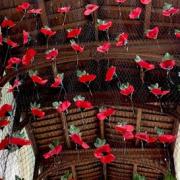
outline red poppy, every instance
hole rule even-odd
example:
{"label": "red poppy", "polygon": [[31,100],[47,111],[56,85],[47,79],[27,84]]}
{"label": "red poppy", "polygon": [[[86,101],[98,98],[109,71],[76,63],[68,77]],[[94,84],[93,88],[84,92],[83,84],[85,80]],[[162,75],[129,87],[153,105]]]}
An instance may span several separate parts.
{"label": "red poppy", "polygon": [[160,88],[158,83],[157,83],[155,84],[154,84],[150,86],[149,85],[150,92],[156,96],[163,96],[171,92],[168,90],[161,90],[161,86]]}
{"label": "red poppy", "polygon": [[121,35],[120,33],[116,39],[117,43],[116,41],[116,46],[119,47],[127,45],[128,41],[128,34],[126,33],[121,33]]}
{"label": "red poppy", "polygon": [[47,159],[55,155],[57,155],[61,153],[62,151],[62,145],[59,145],[55,147],[51,150],[43,155],[44,158]]}
{"label": "red poppy", "polygon": [[9,69],[13,67],[13,65],[17,65],[21,63],[21,59],[16,57],[12,57],[8,60],[8,64],[6,68]]}
{"label": "red poppy", "polygon": [[123,3],[127,0],[114,0],[118,3]]}
{"label": "red poppy", "polygon": [[114,66],[110,66],[112,67],[109,67],[106,73],[105,80],[106,81],[111,81],[116,74],[116,67]]}
{"label": "red poppy", "polygon": [[159,32],[159,27],[155,26],[157,27],[155,27],[152,29],[147,30],[146,35],[147,38],[152,39],[157,39]]}
{"label": "red poppy", "polygon": [[55,102],[54,101],[53,106],[56,108],[57,112],[61,113],[67,111],[70,106],[71,106],[71,102],[67,100],[66,100],[62,102]]}
{"label": "red poppy", "polygon": [[142,8],[138,7],[134,9],[130,12],[129,17],[131,19],[139,19],[140,16],[142,11]]}
{"label": "red poppy", "polygon": [[176,38],[180,38],[180,30],[177,29],[176,28],[175,33]]}
{"label": "red poppy", "polygon": [[24,29],[23,31],[23,43],[24,45],[28,43],[29,37],[29,32],[26,32]]}
{"label": "red poppy", "polygon": [[19,46],[18,43],[17,43],[13,41],[9,38],[7,39],[5,39],[5,41],[9,47],[14,48],[18,47]]}
{"label": "red poppy", "polygon": [[180,9],[176,8],[174,8],[172,4],[168,3],[164,3],[162,14],[164,16],[169,17],[174,15],[178,13],[179,13]]}
{"label": "red poppy", "polygon": [[98,30],[101,31],[105,31],[109,30],[109,29],[112,25],[112,21],[107,21],[107,22],[99,19],[97,20],[98,24]]}
{"label": "red poppy", "polygon": [[91,102],[85,100],[85,97],[83,97],[79,95],[79,96],[74,97],[73,99],[77,108],[84,109],[89,109],[93,107],[91,103]]}
{"label": "red poppy", "polygon": [[40,32],[46,36],[50,37],[56,34],[56,31],[52,31],[51,28],[50,28],[46,26],[42,28],[41,27]]}
{"label": "red poppy", "polygon": [[85,16],[87,16],[91,14],[99,8],[99,6],[95,4],[89,4],[87,5],[86,5],[84,13]]}
{"label": "red poppy", "polygon": [[134,134],[131,132],[126,132],[122,134],[122,135],[125,141],[126,140],[130,140],[134,139]]}
{"label": "red poppy", "polygon": [[24,65],[28,65],[34,60],[34,56],[38,53],[32,48],[31,48],[27,49],[27,50],[25,54],[22,59],[22,64]]}
{"label": "red poppy", "polygon": [[4,28],[11,28],[15,26],[15,24],[12,20],[8,19],[7,20],[6,16],[1,24],[1,27]]}
{"label": "red poppy", "polygon": [[128,83],[124,84],[123,83],[120,87],[120,93],[123,95],[128,96],[133,94],[135,89],[134,88],[133,86]]}
{"label": "red poppy", "polygon": [[112,44],[108,42],[104,42],[101,46],[97,47],[97,51],[101,53],[108,53],[111,45]]}
{"label": "red poppy", "polygon": [[46,54],[46,58],[45,56],[46,60],[55,60],[58,55],[58,49],[53,48],[53,49],[47,51]]}
{"label": "red poppy", "polygon": [[9,140],[9,144],[21,146],[27,145],[31,145],[31,141],[29,140],[23,139],[25,138],[14,137],[10,137]]}
{"label": "red poppy", "polygon": [[60,13],[68,13],[70,10],[70,6],[65,6],[67,7],[61,7],[57,9],[57,12]]}
{"label": "red poppy", "polygon": [[101,146],[96,149],[95,148],[94,155],[97,159],[100,159],[101,163],[105,164],[110,163],[115,160],[115,156],[111,153],[111,149],[109,145],[110,144],[106,144],[102,146]]}
{"label": "red poppy", "polygon": [[163,58],[161,64],[160,62],[160,67],[165,70],[169,71],[173,69],[176,64],[176,62],[173,58],[169,53],[166,53]]}
{"label": "red poppy", "polygon": [[1,106],[0,109],[0,117],[2,117],[6,116],[7,113],[12,111],[12,105],[8,104],[5,104]]}
{"label": "red poppy", "polygon": [[32,106],[31,111],[33,115],[34,116],[40,118],[44,117],[45,116],[45,112],[43,111],[38,107],[33,107]]}
{"label": "red poppy", "polygon": [[134,130],[134,126],[130,125],[120,125],[122,124],[118,125],[115,126],[115,130],[119,133],[123,134],[127,132],[133,132]]}
{"label": "red poppy", "polygon": [[147,133],[143,132],[138,132],[140,133],[136,133],[135,136],[136,139],[147,142],[149,138],[149,135]]}
{"label": "red poppy", "polygon": [[155,65],[152,64],[142,59],[141,58],[140,56],[136,56],[135,61],[136,63],[137,61],[137,63],[140,67],[141,68],[145,69],[146,70],[151,70],[155,69]]}
{"label": "red poppy", "polygon": [[51,88],[56,88],[60,86],[61,84],[62,86],[62,82],[63,80],[64,74],[62,73],[63,74],[58,74],[54,79],[54,83],[51,84]]}
{"label": "red poppy", "polygon": [[42,9],[32,9],[27,12],[30,14],[35,14],[33,15],[41,14],[42,13]]}
{"label": "red poppy", "polygon": [[145,142],[150,143],[154,143],[159,139],[157,137],[153,137],[149,136],[148,140]]}
{"label": "red poppy", "polygon": [[141,3],[145,5],[146,5],[150,3],[151,3],[152,0],[140,0]]}
{"label": "red poppy", "polygon": [[5,149],[8,145],[9,143],[9,139],[10,138],[6,137],[2,140],[1,139],[0,146],[0,150],[1,150]]}
{"label": "red poppy", "polygon": [[72,133],[70,136],[72,141],[76,144],[80,145],[81,146],[83,147],[81,148],[88,149],[89,149],[89,145],[83,141],[80,135],[75,133]]}
{"label": "red poppy", "polygon": [[31,78],[34,83],[41,85],[45,85],[48,81],[47,79],[43,79],[39,76],[35,74],[30,76],[32,77]]}
{"label": "red poppy", "polygon": [[21,83],[17,78],[14,82],[13,86],[11,86],[9,87],[7,92],[9,93],[13,92],[15,88],[19,87],[21,84]]}
{"label": "red poppy", "polygon": [[76,75],[79,77],[79,82],[84,83],[89,83],[95,80],[96,79],[96,75],[94,74],[89,74],[85,71],[82,72]]}
{"label": "red poppy", "polygon": [[68,34],[67,32],[67,38],[75,38],[79,36],[81,32],[82,28],[77,28],[73,29],[69,29],[67,30]]}
{"label": "red poppy", "polygon": [[23,3],[17,6],[16,9],[19,13],[20,12],[25,11],[25,13],[30,6],[31,5],[27,2],[23,2]]}
{"label": "red poppy", "polygon": [[95,116],[101,121],[102,121],[108,118],[116,112],[117,111],[112,108],[108,108],[106,109],[100,109],[100,112]]}
{"label": "red poppy", "polygon": [[0,129],[1,129],[9,125],[10,123],[10,121],[5,119],[6,120],[0,120]]}
{"label": "red poppy", "polygon": [[82,47],[74,41],[73,40],[69,41],[71,42],[71,46],[74,51],[82,53],[84,51],[84,47]]}
{"label": "red poppy", "polygon": [[162,134],[161,136],[160,134],[158,138],[161,143],[172,143],[176,140],[176,136],[168,134]]}

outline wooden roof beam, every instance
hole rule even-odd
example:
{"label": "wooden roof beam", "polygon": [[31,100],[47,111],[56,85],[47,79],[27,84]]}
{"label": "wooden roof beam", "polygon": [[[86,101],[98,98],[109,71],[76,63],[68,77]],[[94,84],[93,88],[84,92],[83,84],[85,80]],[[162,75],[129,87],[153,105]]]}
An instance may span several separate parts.
{"label": "wooden roof beam", "polygon": [[72,165],[71,167],[72,171],[72,175],[74,180],[77,180],[77,175],[75,165]]}
{"label": "wooden roof beam", "polygon": [[152,2],[150,3],[149,4],[145,6],[145,12],[144,25],[144,31],[145,31],[150,28],[151,18],[151,12],[152,6]]}

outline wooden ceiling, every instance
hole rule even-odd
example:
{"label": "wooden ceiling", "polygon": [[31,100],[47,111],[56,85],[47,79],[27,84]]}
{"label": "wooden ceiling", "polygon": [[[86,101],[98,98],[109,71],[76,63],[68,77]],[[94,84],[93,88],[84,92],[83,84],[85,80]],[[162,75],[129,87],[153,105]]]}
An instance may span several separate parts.
{"label": "wooden ceiling", "polygon": [[[159,144],[152,145],[146,144],[143,150],[140,143],[133,140],[125,143],[121,137],[115,132],[114,127],[118,122],[124,121],[135,126],[136,130],[146,131],[151,135],[155,135],[156,131],[155,127],[159,127],[167,133],[171,133],[176,134],[178,121],[176,111],[176,107],[179,102],[179,92],[176,86],[171,87],[172,91],[171,95],[163,99],[163,108],[170,111],[164,113],[160,112],[159,104],[156,98],[149,94],[147,87],[148,83],[156,82],[158,77],[158,82],[168,89],[169,85],[166,80],[166,73],[158,69],[151,73],[146,72],[145,79],[147,82],[146,86],[141,82],[139,69],[133,60],[137,54],[153,63],[158,67],[164,53],[168,52],[174,55],[177,60],[177,66],[172,72],[172,77],[176,84],[180,83],[178,76],[180,62],[179,59],[180,51],[179,47],[180,41],[174,38],[174,29],[180,29],[180,21],[179,14],[169,18],[162,17],[162,7],[165,0],[158,0],[154,1],[147,6],[143,6],[138,0],[128,1],[121,6],[121,17],[119,17],[119,6],[112,0],[99,0],[95,1],[81,0],[73,1],[75,0],[30,0],[31,6],[35,8],[43,8],[43,13],[38,17],[27,16],[21,23],[16,26],[9,32],[9,36],[15,41],[22,42],[22,33],[23,29],[31,33],[32,38],[31,47],[35,48],[38,53],[32,65],[25,67],[20,67],[18,71],[6,71],[6,75],[2,77],[0,83],[1,87],[18,76],[24,82],[20,88],[20,93],[14,93],[18,107],[16,111],[15,131],[25,127],[33,143],[33,147],[36,157],[36,163],[34,179],[58,179],[68,170],[72,172],[75,180],[95,180],[100,179],[121,180],[132,179],[133,173],[137,172],[142,175],[146,176],[148,180],[162,179],[168,168],[165,159],[170,149],[165,149]],[[96,84],[92,87],[93,93],[93,100],[85,87],[78,84],[75,73],[76,55],[72,50],[66,37],[66,28],[83,27],[82,33],[79,38],[80,43],[85,46],[85,51],[79,57],[79,68],[100,75],[104,75],[108,58],[112,65],[116,65],[122,81],[131,81],[136,87],[137,92],[134,98],[135,114],[132,113],[132,109],[128,98],[119,97],[117,89],[115,85],[116,81],[109,85],[103,83],[103,78],[99,78]],[[53,80],[55,72],[52,64],[48,62],[43,58],[46,50],[46,42],[43,36],[39,33],[39,29],[46,25],[57,31],[57,35],[51,38],[49,48],[57,48],[60,53],[56,61],[56,67],[58,72],[64,72],[66,77],[64,85],[67,90],[67,99],[72,100],[74,96],[79,94],[84,95],[87,99],[92,101],[94,108],[87,111],[81,112],[73,106],[69,111],[67,115],[58,113],[50,106],[54,100],[60,100],[64,99],[64,95],[58,99],[59,95],[59,90],[52,91],[48,86]],[[93,143],[97,137],[105,138],[112,148],[117,159],[112,163],[108,165],[102,165],[97,159],[93,157]],[[105,35],[97,31],[96,24],[97,18],[108,20],[112,20],[113,26],[110,30],[110,39],[112,43],[112,47],[108,55],[102,55],[96,52],[96,48],[103,41],[107,40]],[[15,7],[25,1],[23,0],[0,0],[0,22],[5,16],[17,22],[21,19],[22,14],[18,13]],[[84,140],[91,145],[91,149],[86,151],[81,149],[75,150],[75,145],[69,140],[68,127],[73,124],[81,129],[83,141]],[[48,151],[48,146],[52,141],[58,139],[63,146],[63,153],[55,159],[44,160],[42,157],[43,153]],[[28,70],[38,70],[39,75],[50,80],[49,84],[45,87],[36,87],[36,90],[27,74]],[[109,120],[101,123],[97,120],[96,116],[98,109],[102,105],[108,107],[114,107],[117,111]],[[37,101],[41,103],[42,109],[47,113],[44,118],[33,120],[29,108],[29,104],[33,101]],[[128,46],[128,52],[126,48],[115,48],[114,38],[121,32],[128,32],[130,36]],[[94,20],[83,15],[85,5],[94,2],[100,5],[100,9],[95,14]],[[159,41],[153,41],[145,39],[144,35],[144,31],[155,26],[159,26],[160,30]],[[128,17],[129,11],[138,6],[143,7],[143,13],[139,20],[130,20]],[[64,16],[56,12],[57,8],[66,5],[71,5],[71,10],[67,15],[64,26],[62,26]],[[27,47],[22,46],[11,52],[13,56],[22,57]],[[180,2],[177,0],[169,1],[176,7],[180,7]],[[23,113],[23,122],[20,122],[20,117]],[[41,97],[37,98],[37,91]],[[41,169],[41,173],[38,175],[39,169]]]}

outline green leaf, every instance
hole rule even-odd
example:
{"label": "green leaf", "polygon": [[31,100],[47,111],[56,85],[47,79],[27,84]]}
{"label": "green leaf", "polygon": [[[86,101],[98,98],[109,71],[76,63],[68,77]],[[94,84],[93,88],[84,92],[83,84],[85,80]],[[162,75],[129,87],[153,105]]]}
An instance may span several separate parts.
{"label": "green leaf", "polygon": [[54,147],[58,146],[60,143],[58,139],[54,140],[53,139],[52,145],[53,143]]}
{"label": "green leaf", "polygon": [[105,22],[105,21],[101,19],[97,19],[97,23],[100,24],[104,24]]}
{"label": "green leaf", "polygon": [[180,33],[180,30],[179,29],[175,29],[175,33]]}
{"label": "green leaf", "polygon": [[135,60],[134,58],[135,62],[140,62],[142,60],[140,56],[136,55],[136,56]]}
{"label": "green leaf", "polygon": [[77,134],[81,133],[80,132],[80,129],[74,126],[75,125],[70,125],[69,133],[70,132],[72,134],[76,133]]}
{"label": "green leaf", "polygon": [[102,146],[106,144],[106,140],[104,139],[97,138],[94,144],[95,148],[96,146],[97,148]]}
{"label": "green leaf", "polygon": [[77,70],[76,74],[79,78],[80,77],[83,75],[87,74],[85,70],[83,71]]}
{"label": "green leaf", "polygon": [[141,175],[137,173],[133,175],[133,180],[146,180],[145,176],[141,176]]}
{"label": "green leaf", "polygon": [[156,132],[159,136],[160,135],[164,134],[164,131],[160,128],[156,128]]}
{"label": "green leaf", "polygon": [[78,101],[79,100],[85,100],[85,97],[81,96],[82,95],[78,95],[73,98],[74,102]]}
{"label": "green leaf", "polygon": [[61,175],[61,180],[67,180],[72,178],[72,172],[71,174],[68,170],[62,177]]}
{"label": "green leaf", "polygon": [[55,148],[56,147],[52,144],[49,144],[49,147],[51,150]]}
{"label": "green leaf", "polygon": [[164,180],[176,180],[176,179],[172,174],[170,171],[168,171],[164,178]]}
{"label": "green leaf", "polygon": [[167,10],[171,8],[172,6],[173,8],[172,4],[168,3],[165,2],[163,8],[163,10]]}
{"label": "green leaf", "polygon": [[163,60],[166,60],[173,59],[173,56],[169,55],[171,54],[167,52],[167,54],[166,52],[163,58]]}
{"label": "green leaf", "polygon": [[56,101],[52,103],[52,105],[55,109],[56,108],[59,106],[59,102]]}

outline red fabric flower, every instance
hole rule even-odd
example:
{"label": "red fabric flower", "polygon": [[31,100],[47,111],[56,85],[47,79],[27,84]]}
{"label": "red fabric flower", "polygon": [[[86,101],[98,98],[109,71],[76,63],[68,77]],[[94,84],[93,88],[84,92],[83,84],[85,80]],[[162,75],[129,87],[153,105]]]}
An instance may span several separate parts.
{"label": "red fabric flower", "polygon": [[145,142],[150,143],[154,143],[159,139],[156,137],[151,137],[149,136],[148,140]]}
{"label": "red fabric flower", "polygon": [[108,22],[101,20],[98,19],[98,30],[101,31],[105,31],[109,30],[109,29],[112,25],[112,21],[108,21]]}
{"label": "red fabric flower", "polygon": [[162,14],[164,16],[169,17],[174,15],[180,12],[180,9],[176,8],[174,8],[172,4],[168,3],[164,3]]}
{"label": "red fabric flower", "polygon": [[34,116],[40,118],[44,117],[45,116],[45,112],[40,109],[41,108],[36,107],[32,107],[31,110],[31,111],[33,115]]}
{"label": "red fabric flower", "polygon": [[175,33],[176,38],[180,38],[180,30],[177,29],[176,28]]}
{"label": "red fabric flower", "polygon": [[24,65],[28,65],[34,60],[34,56],[38,53],[32,48],[31,48],[27,49],[27,50],[25,54],[22,59],[22,64]]}
{"label": "red fabric flower", "polygon": [[87,16],[91,14],[99,8],[99,6],[95,4],[89,4],[87,5],[86,5],[84,13],[85,16]]}
{"label": "red fabric flower", "polygon": [[119,133],[123,134],[127,132],[133,132],[134,130],[134,126],[130,125],[116,125],[115,128],[115,130]]}
{"label": "red fabric flower", "polygon": [[169,53],[166,53],[163,58],[161,64],[160,62],[160,67],[165,70],[169,71],[173,69],[176,64],[176,62],[173,58]]}
{"label": "red fabric flower", "polygon": [[106,73],[105,80],[106,81],[111,81],[116,73],[116,67],[114,66],[110,66],[112,67],[109,67]]}
{"label": "red fabric flower", "polygon": [[142,59],[138,56],[136,56],[135,61],[140,67],[141,68],[142,68],[146,70],[151,70],[155,69],[155,65],[152,64]]}
{"label": "red fabric flower", "polygon": [[32,9],[27,12],[30,14],[35,14],[33,15],[41,14],[42,13],[42,9]]}
{"label": "red fabric flower", "polygon": [[85,74],[80,76],[79,78],[79,82],[84,83],[89,83],[95,80],[96,79],[96,75],[94,74],[86,74],[88,73]]}
{"label": "red fabric flower", "polygon": [[61,153],[62,151],[62,145],[59,145],[57,146],[53,149],[43,155],[44,158],[47,159],[55,155],[57,155]]}
{"label": "red fabric flower", "polygon": [[134,139],[134,134],[131,132],[126,132],[122,134],[122,135],[125,141],[126,140],[130,140]]}
{"label": "red fabric flower", "polygon": [[2,150],[6,148],[8,146],[9,142],[9,139],[10,138],[6,137],[0,142],[0,150]]}
{"label": "red fabric flower", "polygon": [[148,134],[143,132],[139,132],[141,133],[136,133],[135,136],[136,139],[147,142],[149,138]]}
{"label": "red fabric flower", "polygon": [[67,30],[68,34],[67,32],[67,38],[74,38],[79,36],[81,32],[82,28],[77,28],[73,29],[69,29]]}
{"label": "red fabric flower", "polygon": [[154,84],[150,86],[149,85],[150,92],[156,96],[163,96],[171,92],[168,90],[161,90],[161,86],[160,88],[157,82],[156,84]]}
{"label": "red fabric flower", "polygon": [[95,116],[101,121],[102,121],[106,119],[112,115],[117,111],[112,108],[108,108],[106,109],[100,110],[100,112]]}
{"label": "red fabric flower", "polygon": [[57,103],[57,105],[52,105],[57,107],[55,107],[57,111],[57,112],[61,113],[67,111],[70,106],[71,106],[71,102],[67,100],[65,100],[65,101]]}
{"label": "red fabric flower", "polygon": [[31,78],[34,83],[41,85],[45,85],[48,81],[47,79],[42,79],[40,76],[36,75],[32,75]]}
{"label": "red fabric flower", "polygon": [[27,10],[30,6],[31,5],[27,2],[23,2],[23,3],[17,6],[16,9],[18,12],[27,11]]}
{"label": "red fabric flower", "polygon": [[15,26],[15,24],[12,20],[8,19],[7,20],[6,16],[1,24],[1,27],[4,28],[11,28]]}
{"label": "red fabric flower", "polygon": [[109,145],[110,144],[106,144],[102,146],[97,148],[96,150],[95,148],[94,155],[97,159],[100,159],[101,163],[105,164],[110,163],[115,160],[115,156],[111,153],[111,149]]}
{"label": "red fabric flower", "polygon": [[130,12],[129,17],[131,19],[139,19],[140,16],[142,11],[142,8],[138,7],[134,9]]}
{"label": "red fabric flower", "polygon": [[14,48],[18,47],[19,46],[18,43],[17,43],[13,41],[9,38],[7,39],[5,39],[5,41],[9,47]]}
{"label": "red fabric flower", "polygon": [[82,47],[74,41],[71,40],[71,46],[74,51],[82,53],[84,51],[84,47]]}
{"label": "red fabric flower", "polygon": [[46,58],[45,56],[46,60],[52,60],[56,59],[56,58],[58,55],[58,49],[53,48],[53,49],[50,50],[46,52]]}
{"label": "red fabric flower", "polygon": [[168,134],[162,134],[164,135],[160,135],[158,138],[161,143],[172,143],[176,140],[176,136]]}
{"label": "red fabric flower", "polygon": [[152,39],[157,39],[159,32],[159,27],[155,26],[157,27],[152,28],[154,29],[147,30],[146,35],[147,38]]}
{"label": "red fabric flower", "polygon": [[5,119],[6,120],[0,120],[0,129],[1,129],[9,125],[10,123],[10,121]]}
{"label": "red fabric flower", "polygon": [[81,147],[85,149],[89,149],[89,145],[83,141],[80,135],[75,133],[74,133],[70,135],[71,140],[76,144],[80,145]]}
{"label": "red fabric flower", "polygon": [[101,46],[97,47],[97,51],[101,53],[108,53],[111,45],[112,44],[108,42],[104,42]]}
{"label": "red fabric flower", "polygon": [[21,59],[16,57],[12,57],[8,60],[8,64],[6,68],[9,69],[13,67],[13,65],[16,65],[21,63]]}
{"label": "red fabric flower", "polygon": [[61,7],[57,9],[57,12],[60,13],[68,13],[70,10],[70,6],[65,6],[67,7]]}
{"label": "red fabric flower", "polygon": [[120,93],[123,95],[128,96],[133,94],[134,92],[134,87],[128,83],[126,84],[122,84],[120,87]]}
{"label": "red fabric flower", "polygon": [[51,28],[50,28],[46,26],[42,28],[41,27],[40,32],[46,36],[50,37],[56,34],[56,31],[52,31]]}
{"label": "red fabric flower", "polygon": [[0,117],[2,117],[6,116],[7,113],[12,111],[12,105],[8,104],[5,104],[1,106],[0,109]]}
{"label": "red fabric flower", "polygon": [[118,3],[122,3],[126,2],[126,0],[114,0]]}
{"label": "red fabric flower", "polygon": [[91,103],[91,102],[83,100],[77,100],[75,103],[76,107],[80,108],[81,109],[89,109],[93,107]]}
{"label": "red fabric flower", "polygon": [[58,74],[54,79],[54,83],[51,84],[51,88],[56,88],[60,86],[61,85],[62,85],[63,78],[64,74]]}
{"label": "red fabric flower", "polygon": [[116,45],[118,47],[124,46],[127,45],[128,41],[128,34],[126,33],[122,33],[120,34],[119,34],[116,40],[117,40]]}
{"label": "red fabric flower", "polygon": [[29,32],[26,32],[24,29],[23,31],[23,43],[24,45],[28,43],[29,37]]}
{"label": "red fabric flower", "polygon": [[151,3],[152,0],[140,0],[141,3],[145,5],[146,5],[150,3]]}
{"label": "red fabric flower", "polygon": [[21,83],[17,78],[14,82],[13,86],[11,86],[9,87],[7,92],[10,93],[12,93],[13,92],[15,88],[19,87],[21,84]]}

